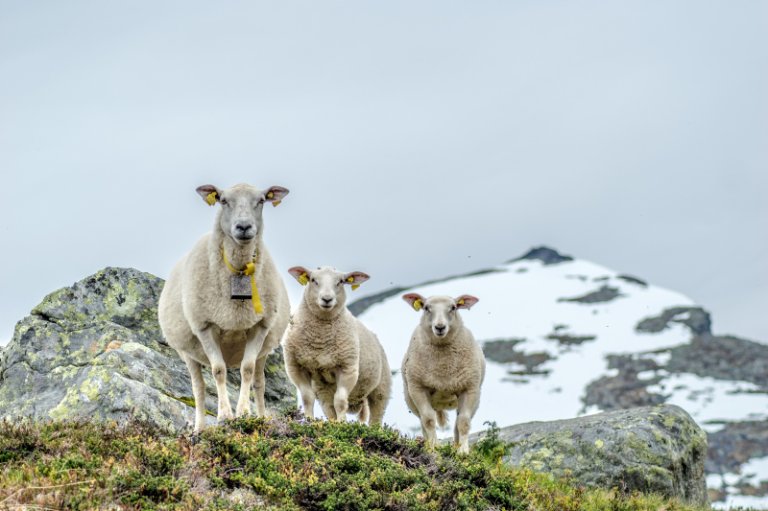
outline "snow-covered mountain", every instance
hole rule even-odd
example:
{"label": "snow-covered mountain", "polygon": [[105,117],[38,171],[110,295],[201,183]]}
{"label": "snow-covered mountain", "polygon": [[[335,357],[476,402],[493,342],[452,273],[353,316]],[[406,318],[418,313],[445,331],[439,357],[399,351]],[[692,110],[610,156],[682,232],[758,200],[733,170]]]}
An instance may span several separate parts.
{"label": "snow-covered mountain", "polygon": [[[768,506],[768,346],[735,337],[712,335],[709,314],[683,294],[650,285],[639,279],[590,262],[562,255],[544,246],[497,267],[405,288],[396,288],[352,302],[350,309],[381,338],[393,369],[398,369],[419,316],[399,296],[412,290],[426,296],[472,294],[481,300],[471,311],[461,311],[465,322],[485,351],[488,364],[480,408],[473,421],[473,430],[482,429],[484,421],[494,421],[500,426],[536,420],[554,420],[601,411],[664,402],[676,404],[687,410],[709,433],[708,483],[714,500],[724,505]],[[393,395],[384,420],[404,431],[420,432],[418,420],[408,411],[402,397],[402,381],[397,370]]]}

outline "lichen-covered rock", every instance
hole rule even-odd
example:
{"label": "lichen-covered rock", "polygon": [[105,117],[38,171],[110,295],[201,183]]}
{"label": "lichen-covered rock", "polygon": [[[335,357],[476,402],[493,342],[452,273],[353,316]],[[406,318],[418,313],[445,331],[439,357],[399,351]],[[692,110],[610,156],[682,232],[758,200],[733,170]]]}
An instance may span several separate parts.
{"label": "lichen-covered rock", "polygon": [[[194,421],[194,404],[189,376],[186,367],[174,350],[164,342],[157,320],[157,301],[164,282],[155,276],[132,269],[107,268],[70,286],[51,293],[28,316],[17,324],[12,340],[0,353],[0,418],[15,419],[21,417],[61,419],[79,417],[120,420],[130,416],[146,420],[170,431],[179,431]],[[277,350],[268,359],[266,398],[268,408],[281,410],[295,406],[294,389],[286,377],[281,352]],[[215,385],[209,374],[205,372],[207,392],[206,405],[209,410],[216,411]],[[235,400],[239,387],[239,371],[235,369],[228,376],[230,397]]]}
{"label": "lichen-covered rock", "polygon": [[[510,465],[550,473],[559,478],[568,478],[577,484],[593,487],[614,488],[628,492],[656,493],[691,503],[705,505],[708,500],[705,483],[704,465],[707,452],[706,434],[683,409],[671,404],[617,411],[552,422],[535,422],[506,427],[499,430],[500,439],[509,443],[509,451],[504,460]],[[473,441],[479,439],[482,434],[474,435]]]}

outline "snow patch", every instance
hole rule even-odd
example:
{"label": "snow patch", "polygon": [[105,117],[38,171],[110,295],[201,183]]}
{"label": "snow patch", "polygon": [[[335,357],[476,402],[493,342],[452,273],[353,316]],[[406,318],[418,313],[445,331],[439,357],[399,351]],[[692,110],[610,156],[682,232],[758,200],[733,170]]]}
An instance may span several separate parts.
{"label": "snow patch", "polygon": [[669,396],[666,402],[680,406],[690,413],[697,422],[708,431],[718,429],[722,421],[761,420],[768,418],[768,402],[764,393],[759,392],[760,388],[750,382],[718,380],[707,377],[701,377],[689,374],[670,374],[660,384],[649,386],[647,391]]}
{"label": "snow patch", "polygon": [[755,487],[768,478],[768,456],[751,460],[741,467],[741,474],[729,473],[721,475],[711,474],[706,477],[707,487],[721,491],[725,490],[726,496],[724,500],[712,503],[712,508],[727,510],[740,507],[747,507],[755,509],[768,509],[768,496],[759,496],[743,495],[739,493],[738,485],[748,484]]}

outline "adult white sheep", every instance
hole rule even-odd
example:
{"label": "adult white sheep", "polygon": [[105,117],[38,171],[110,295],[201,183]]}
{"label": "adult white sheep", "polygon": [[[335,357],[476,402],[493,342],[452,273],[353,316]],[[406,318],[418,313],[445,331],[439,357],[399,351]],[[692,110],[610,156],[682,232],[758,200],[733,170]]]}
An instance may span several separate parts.
{"label": "adult white sheep", "polygon": [[403,299],[418,311],[423,309],[420,323],[414,331],[402,364],[402,372],[406,403],[410,410],[420,418],[424,437],[428,445],[433,446],[436,440],[436,425],[443,427],[448,423],[446,410],[457,409],[457,417],[454,432],[454,440],[460,453],[469,452],[468,437],[472,419],[479,405],[481,387],[485,373],[485,361],[483,353],[469,329],[465,327],[457,309],[470,309],[479,299],[469,295],[463,295],[455,299],[448,296],[433,296],[427,299],[416,293],[403,294]]}
{"label": "adult white sheep", "polygon": [[305,415],[314,418],[314,402],[318,399],[327,418],[334,420],[344,420],[347,413],[358,414],[359,420],[371,424],[381,424],[391,392],[391,374],[386,355],[376,336],[347,310],[345,285],[356,287],[370,278],[367,274],[360,272],[343,273],[327,267],[311,271],[302,266],[289,268],[289,273],[306,287],[301,303],[293,316],[283,339],[284,354],[287,373],[300,392]]}
{"label": "adult white sheep", "polygon": [[197,193],[210,205],[220,204],[213,231],[203,236],[186,256],[181,259],[172,270],[159,299],[159,321],[165,338],[185,362],[191,377],[196,410],[194,431],[200,431],[205,425],[205,391],[201,365],[208,365],[212,371],[218,395],[218,420],[232,418],[232,412],[226,385],[226,368],[239,366],[242,380],[236,410],[237,417],[251,412],[250,391],[255,386],[257,415],[266,414],[264,399],[265,382],[264,369],[267,355],[277,346],[289,320],[290,308],[286,289],[262,240],[263,226],[262,215],[264,203],[270,202],[275,206],[288,194],[288,190],[276,185],[264,191],[243,183],[225,190],[209,185],[197,187]]}

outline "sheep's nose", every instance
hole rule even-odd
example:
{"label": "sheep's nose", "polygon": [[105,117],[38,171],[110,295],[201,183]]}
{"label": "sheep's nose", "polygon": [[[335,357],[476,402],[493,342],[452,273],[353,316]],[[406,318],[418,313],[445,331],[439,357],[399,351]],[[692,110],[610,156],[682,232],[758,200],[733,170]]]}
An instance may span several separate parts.
{"label": "sheep's nose", "polygon": [[446,329],[446,325],[438,324],[439,325],[435,325],[435,330],[439,333],[441,333]]}
{"label": "sheep's nose", "polygon": [[321,297],[322,301],[326,304],[330,304],[333,300],[333,297]]}
{"label": "sheep's nose", "polygon": [[244,233],[251,229],[252,225],[249,223],[238,223],[234,226],[238,232]]}

